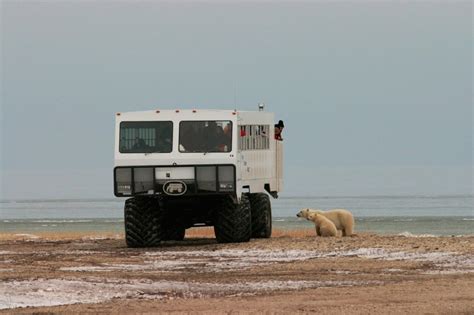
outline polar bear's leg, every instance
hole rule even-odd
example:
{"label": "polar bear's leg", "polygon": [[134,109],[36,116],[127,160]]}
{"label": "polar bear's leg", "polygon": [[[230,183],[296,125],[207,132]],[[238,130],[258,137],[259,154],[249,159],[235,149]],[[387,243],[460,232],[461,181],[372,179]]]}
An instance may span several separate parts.
{"label": "polar bear's leg", "polygon": [[316,236],[321,236],[320,226],[319,225],[315,223],[315,226]]}
{"label": "polar bear's leg", "polygon": [[348,220],[345,225],[343,231],[342,229],[343,234],[341,235],[346,236],[352,236],[353,234],[354,222],[353,218],[352,220]]}
{"label": "polar bear's leg", "polygon": [[353,234],[353,228],[351,224],[350,226],[349,226],[344,229],[345,233],[344,237],[345,236],[352,236]]}
{"label": "polar bear's leg", "polygon": [[319,225],[315,225],[316,233],[317,236],[321,236],[321,233]]}

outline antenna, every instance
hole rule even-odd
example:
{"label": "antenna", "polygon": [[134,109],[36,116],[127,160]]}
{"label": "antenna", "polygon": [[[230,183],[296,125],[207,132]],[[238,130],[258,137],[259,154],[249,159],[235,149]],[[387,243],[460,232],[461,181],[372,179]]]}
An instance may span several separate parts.
{"label": "antenna", "polygon": [[236,89],[236,84],[234,81],[234,111],[237,111],[237,106],[236,102],[237,100],[236,91],[237,87]]}

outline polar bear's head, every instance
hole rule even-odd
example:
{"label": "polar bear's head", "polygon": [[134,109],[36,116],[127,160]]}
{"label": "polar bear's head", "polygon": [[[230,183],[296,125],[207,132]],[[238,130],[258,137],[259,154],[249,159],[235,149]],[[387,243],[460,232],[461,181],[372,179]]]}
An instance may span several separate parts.
{"label": "polar bear's head", "polygon": [[316,212],[310,212],[307,217],[307,220],[312,221],[316,223],[317,222],[319,223],[321,219],[319,219],[323,216],[322,215]]}
{"label": "polar bear's head", "polygon": [[296,216],[299,217],[305,218],[307,219],[309,214],[311,213],[311,209],[307,208],[302,209],[300,212],[298,212]]}
{"label": "polar bear's head", "polygon": [[312,213],[317,213],[321,214],[323,212],[322,210],[318,210],[307,208],[303,208],[296,216],[298,217],[305,218],[309,220],[308,216]]}

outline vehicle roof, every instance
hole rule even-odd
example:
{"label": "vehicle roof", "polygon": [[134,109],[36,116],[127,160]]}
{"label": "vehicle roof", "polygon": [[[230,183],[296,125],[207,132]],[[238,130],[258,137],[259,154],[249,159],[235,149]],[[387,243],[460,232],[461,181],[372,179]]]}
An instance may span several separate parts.
{"label": "vehicle roof", "polygon": [[256,111],[242,110],[238,110],[216,109],[188,109],[190,108],[182,109],[178,108],[174,109],[160,109],[158,108],[153,110],[138,111],[118,112],[122,115],[133,114],[146,114],[157,113],[158,111],[161,113],[173,113],[177,111],[182,112],[192,112],[194,111],[202,113],[204,112],[221,113],[243,112],[248,113],[253,112],[257,113],[262,111],[254,110]]}

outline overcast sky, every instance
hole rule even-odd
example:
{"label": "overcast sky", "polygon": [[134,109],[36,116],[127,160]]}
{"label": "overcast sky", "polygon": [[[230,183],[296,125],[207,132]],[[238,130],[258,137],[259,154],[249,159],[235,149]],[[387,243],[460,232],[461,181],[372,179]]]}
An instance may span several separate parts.
{"label": "overcast sky", "polygon": [[261,100],[285,123],[285,195],[314,195],[469,194],[473,193],[473,109],[473,42],[471,1],[421,2],[287,2],[214,2],[52,1],[1,1],[1,135],[0,139],[1,173],[0,199],[113,197],[113,174],[114,112],[168,108],[223,108],[254,109]]}

